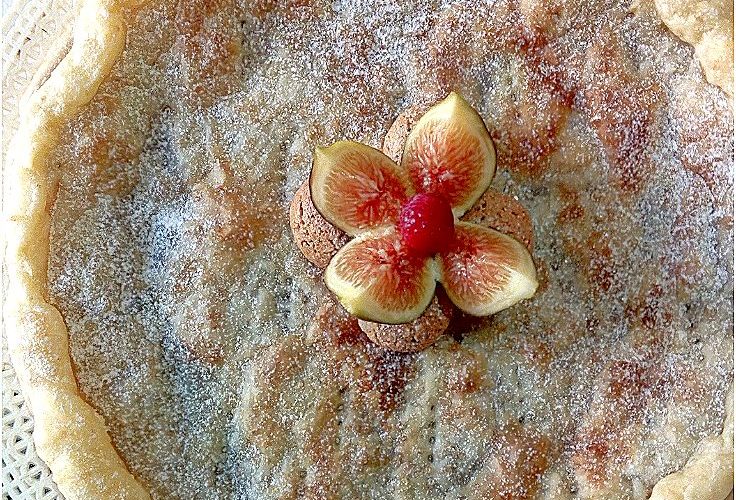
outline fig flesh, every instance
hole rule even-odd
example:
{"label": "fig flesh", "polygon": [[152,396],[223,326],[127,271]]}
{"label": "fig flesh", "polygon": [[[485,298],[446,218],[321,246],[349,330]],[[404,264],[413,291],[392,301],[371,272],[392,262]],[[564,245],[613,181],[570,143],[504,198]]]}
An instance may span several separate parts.
{"label": "fig flesh", "polygon": [[460,222],[456,224],[455,240],[451,249],[437,256],[439,268],[440,281],[451,300],[461,310],[475,316],[485,316],[493,314],[533,295],[537,287],[536,272],[531,256],[525,247],[515,239],[492,229],[466,222]]}
{"label": "fig flesh", "polygon": [[393,324],[406,323],[419,317],[429,304],[434,296],[436,274],[434,261],[418,255],[408,249],[396,229],[392,227],[387,229],[367,232],[352,240],[339,250],[333,258],[325,271],[325,282],[328,288],[334,292],[346,310],[358,318],[381,323]]}
{"label": "fig flesh", "polygon": [[352,236],[366,230],[395,224],[398,220],[402,206],[413,192],[406,173],[388,157],[378,150],[356,142],[340,141],[326,148],[319,148],[315,150],[310,180],[310,189],[313,203],[322,216],[335,226]]}
{"label": "fig flesh", "polygon": [[444,197],[451,205],[456,216],[460,216],[470,208],[489,186],[495,173],[496,163],[495,147],[482,119],[474,109],[457,93],[451,93],[448,97],[433,107],[422,117],[409,134],[402,158],[402,166],[408,173],[417,192],[430,193]]}

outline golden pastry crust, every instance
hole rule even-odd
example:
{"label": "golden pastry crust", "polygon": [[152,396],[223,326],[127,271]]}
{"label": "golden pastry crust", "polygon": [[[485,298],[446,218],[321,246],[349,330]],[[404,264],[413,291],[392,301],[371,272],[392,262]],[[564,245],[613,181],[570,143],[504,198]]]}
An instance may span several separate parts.
{"label": "golden pastry crust", "polygon": [[692,45],[709,82],[722,88],[729,96],[733,96],[734,74],[734,3],[726,0],[654,0],[659,16],[672,32],[684,41]]}
{"label": "golden pastry crust", "polygon": [[696,451],[681,470],[675,472],[660,480],[654,487],[650,500],[694,500],[718,498],[726,498],[733,489],[733,472],[734,468],[733,449],[733,389],[730,390],[726,403],[727,415],[722,434],[709,437],[700,442]]}
{"label": "golden pastry crust", "polygon": [[[398,59],[410,75],[398,85],[392,79],[402,72],[361,66],[373,49],[368,33],[387,27],[382,21],[364,30],[340,24],[357,56],[349,61],[316,45],[331,67],[320,90],[290,79],[294,56],[259,72],[260,48],[212,35],[219,23],[240,18],[287,40],[279,48],[301,55],[304,28],[327,19],[334,5],[299,1],[281,13],[269,2],[249,4],[246,14],[226,3],[208,2],[174,16],[177,35],[165,40],[182,59],[183,82],[204,81],[180,94],[178,85],[152,117],[160,123],[152,140],[136,142],[135,127],[95,127],[103,118],[124,116],[132,100],[115,86],[127,76],[146,91],[131,94],[142,101],[155,91],[140,74],[117,74],[78,121],[71,120],[93,95],[123,48],[122,3],[86,5],[72,50],[24,111],[12,167],[19,196],[11,203],[8,245],[10,344],[12,357],[36,417],[36,442],[67,498],[147,498],[116,453],[99,415],[84,400],[78,387],[104,415],[116,445],[135,474],[158,496],[216,493],[268,497],[401,495],[428,498],[477,493],[515,498],[580,496],[618,498],[642,496],[669,471],[683,466],[682,472],[654,487],[654,495],[686,495],[705,466],[715,480],[698,491],[715,499],[730,485],[731,419],[720,436],[723,387],[732,375],[721,310],[732,270],[704,247],[728,246],[732,217],[721,208],[717,165],[729,162],[728,109],[696,77],[655,67],[660,85],[653,85],[643,57],[634,65],[621,38],[646,33],[673,51],[676,66],[685,59],[650,19],[621,18],[624,28],[602,32],[595,46],[565,53],[564,25],[590,39],[574,12],[615,20],[602,7],[525,2],[521,11],[502,1],[491,12],[475,11],[480,5],[455,6],[429,15],[411,43],[427,42],[429,48]],[[281,226],[288,227],[285,197],[306,173],[281,168],[327,137],[370,136],[375,144],[383,133],[375,117],[391,118],[401,108],[395,88],[404,88],[418,107],[454,85],[478,105],[498,142],[501,172],[494,187],[517,195],[533,213],[541,268],[547,277],[535,301],[484,322],[459,317],[456,337],[442,337],[434,348],[419,354],[387,353],[368,342],[355,321],[333,306],[320,309],[309,329],[299,320],[314,315],[312,296],[320,294],[283,230],[246,244],[242,252],[224,257],[221,246],[234,244],[230,213],[241,213],[263,184],[277,194],[268,199]],[[109,292],[109,268],[142,258],[133,252],[148,229],[151,281],[160,273],[174,280],[157,283],[158,300],[122,295],[121,307],[168,316],[183,293],[194,302],[230,297],[221,318],[208,318],[207,307],[195,314],[222,324],[222,365],[178,355],[192,337],[188,319],[164,324],[165,335],[151,343],[140,324],[118,325],[114,300],[87,295],[85,287]],[[166,203],[175,210],[181,189],[192,227],[160,216],[164,243],[179,229],[196,242],[165,262],[152,228],[121,219],[118,245],[96,245],[92,257],[83,245],[112,238],[110,225],[85,233],[83,223],[121,213],[104,211],[116,201]],[[685,123],[667,104],[681,98],[691,85],[715,123],[674,130],[674,139],[660,129],[662,116]],[[163,44],[146,31],[129,45],[144,49],[142,58],[171,78]],[[249,190],[219,194],[220,181],[206,177],[221,156],[233,160],[234,183]],[[262,83],[244,98],[227,99],[234,86],[227,76],[242,71]],[[178,287],[192,253],[204,294],[190,297]],[[217,137],[228,105],[246,118],[226,126],[239,130],[237,136]],[[185,465],[216,455],[221,448],[227,457],[195,477]],[[182,431],[184,443],[168,435],[169,425],[147,425],[141,409]],[[304,107],[335,86],[340,92],[305,115],[294,100]],[[132,339],[108,352],[105,335],[121,331]],[[139,286],[140,275],[122,273],[120,289]],[[113,366],[142,350],[133,372]],[[204,152],[189,130],[216,143]],[[665,253],[645,244],[654,238],[672,245]],[[136,172],[154,187],[135,193]],[[695,450],[699,441],[701,451],[686,465],[682,450]],[[620,266],[630,254],[637,256],[631,273]],[[584,68],[595,68],[604,78],[581,77]],[[49,226],[56,230],[55,252],[49,252]],[[221,427],[232,431],[224,443],[213,433]],[[146,406],[138,383],[156,397]],[[65,174],[56,201],[54,175]],[[660,151],[652,138],[674,140]],[[49,164],[53,150],[66,171]],[[319,116],[315,123],[293,124],[306,116]],[[682,201],[671,207],[672,192],[682,192]],[[273,262],[284,262],[289,273],[277,272]],[[275,76],[283,96],[270,93]],[[309,50],[307,68],[320,68]],[[179,380],[195,381],[193,395]],[[222,390],[222,400],[201,387]],[[693,159],[691,149],[713,156]],[[161,468],[161,456],[177,466]],[[156,157],[152,145],[169,154]],[[646,42],[639,57],[656,44]]]}
{"label": "golden pastry crust", "polygon": [[101,2],[95,0],[84,3],[77,20],[72,47],[43,85],[21,109],[21,125],[13,143],[9,169],[15,195],[9,200],[7,230],[7,260],[10,292],[5,311],[9,324],[8,333],[9,350],[22,387],[34,414],[34,439],[39,456],[48,464],[61,491],[67,498],[150,498],[148,494],[129,472],[111,444],[104,420],[80,395],[72,368],[69,352],[68,333],[60,312],[47,302],[46,277],[49,247],[49,206],[53,201],[53,194],[48,189],[47,159],[58,138],[61,122],[91,99],[124,47],[125,31],[122,9],[133,2]]}

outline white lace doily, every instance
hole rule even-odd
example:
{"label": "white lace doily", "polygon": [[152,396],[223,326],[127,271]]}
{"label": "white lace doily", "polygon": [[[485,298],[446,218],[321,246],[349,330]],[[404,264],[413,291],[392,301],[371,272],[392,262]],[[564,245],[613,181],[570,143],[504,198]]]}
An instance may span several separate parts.
{"label": "white lace doily", "polygon": [[[3,15],[2,26],[3,45],[2,56],[2,140],[3,172],[9,142],[17,127],[19,102],[45,58],[49,47],[68,24],[72,11],[72,0],[17,0],[12,8]],[[2,489],[3,497],[15,500],[40,499],[47,500],[63,498],[52,479],[50,470],[38,457],[32,440],[33,420],[19,387],[14,370],[10,364],[6,347],[5,322],[2,321]],[[3,265],[2,286],[3,298],[6,286],[5,269]],[[3,182],[3,193],[12,188]]]}

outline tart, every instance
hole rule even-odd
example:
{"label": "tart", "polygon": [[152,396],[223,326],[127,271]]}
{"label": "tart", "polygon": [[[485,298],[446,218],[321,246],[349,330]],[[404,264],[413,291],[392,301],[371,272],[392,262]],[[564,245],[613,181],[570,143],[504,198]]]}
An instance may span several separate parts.
{"label": "tart", "polygon": [[[70,51],[23,107],[19,132],[11,147],[7,234],[9,350],[34,415],[36,447],[68,499],[150,498],[696,498],[721,500],[733,487],[733,10],[706,2],[510,1],[363,3],[290,0],[283,2],[86,0],[80,8]],[[340,305],[301,248],[314,240],[293,238],[301,228],[329,243],[308,248],[324,263],[350,239],[338,227],[302,225],[312,194],[299,189],[309,176],[315,148],[350,139],[384,151],[391,160],[427,110],[453,92],[462,94],[490,132],[497,156],[493,183],[463,217],[515,239],[533,257],[538,285],[535,295],[491,316],[477,317],[447,305],[441,292],[427,307],[437,320],[413,325],[411,353],[383,346],[397,338],[391,323],[353,316]],[[442,324],[443,335],[424,342],[429,325]]]}

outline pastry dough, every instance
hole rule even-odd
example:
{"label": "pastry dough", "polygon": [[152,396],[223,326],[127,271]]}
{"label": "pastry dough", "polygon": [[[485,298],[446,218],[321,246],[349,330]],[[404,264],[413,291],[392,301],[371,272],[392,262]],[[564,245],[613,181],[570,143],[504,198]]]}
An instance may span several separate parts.
{"label": "pastry dough", "polygon": [[665,24],[680,38],[694,47],[708,81],[720,87],[731,96],[733,95],[734,61],[734,3],[722,0],[655,0],[656,9]]}
{"label": "pastry dough", "polygon": [[71,49],[42,86],[22,109],[19,130],[10,148],[10,181],[14,188],[8,201],[7,244],[8,286],[9,294],[6,306],[9,348],[16,371],[35,418],[34,439],[39,456],[48,464],[61,491],[68,498],[151,498],[129,472],[111,444],[104,421],[79,393],[69,357],[68,333],[58,310],[49,304],[45,273],[47,268],[49,245],[49,215],[47,205],[50,195],[46,181],[48,156],[57,141],[62,120],[70,116],[90,100],[124,47],[125,29],[120,3],[87,2],[80,12]]}

